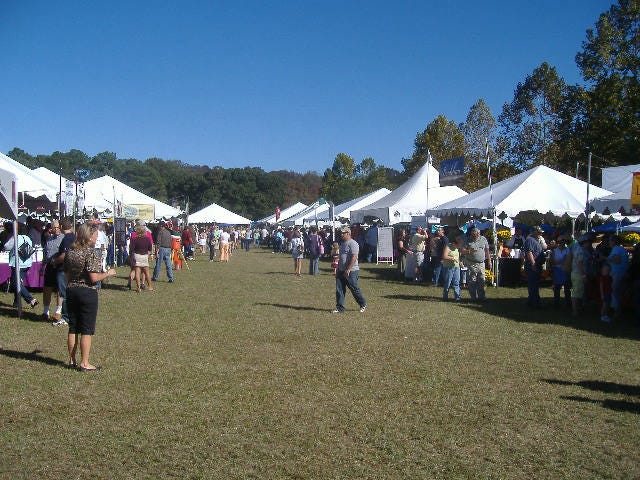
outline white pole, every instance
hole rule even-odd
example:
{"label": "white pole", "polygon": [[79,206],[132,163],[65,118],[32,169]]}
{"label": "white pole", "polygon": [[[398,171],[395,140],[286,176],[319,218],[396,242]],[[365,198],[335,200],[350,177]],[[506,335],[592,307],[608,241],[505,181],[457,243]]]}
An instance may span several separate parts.
{"label": "white pole", "polygon": [[585,229],[588,233],[589,229],[589,200],[590,190],[589,192],[590,186],[591,170],[592,158],[592,154],[593,153],[589,152],[588,161],[588,169],[587,178],[586,195],[585,218]]}

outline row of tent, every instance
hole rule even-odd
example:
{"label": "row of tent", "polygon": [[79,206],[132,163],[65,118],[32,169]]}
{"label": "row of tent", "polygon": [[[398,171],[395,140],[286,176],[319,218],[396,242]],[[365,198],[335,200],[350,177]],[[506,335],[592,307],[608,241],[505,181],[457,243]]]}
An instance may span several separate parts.
{"label": "row of tent", "polygon": [[[383,188],[334,207],[334,217],[357,223],[366,223],[377,220],[386,225],[411,222],[412,217],[421,216],[449,217],[456,216],[480,218],[491,216],[494,207],[496,215],[512,217],[523,211],[550,212],[558,216],[567,215],[575,219],[584,212],[587,198],[587,183],[545,166],[539,166],[470,194],[455,186],[441,186],[438,171],[428,162],[409,179],[393,191]],[[99,212],[111,212],[119,205],[153,205],[153,218],[144,218],[150,220],[179,216],[180,210],[150,197],[109,176],[104,176],[84,183],[84,207],[95,209]],[[632,172],[640,170],[639,165],[603,169],[603,184],[612,190],[589,185],[589,202],[599,211],[609,208],[615,215],[620,206],[628,210]],[[15,175],[19,190],[34,198],[44,195],[53,202],[60,188],[60,176],[43,167],[31,170],[0,152],[0,168]],[[299,202],[281,211],[277,222],[274,214],[258,220],[257,223],[278,223],[287,226],[329,221],[329,203],[319,200],[310,206]],[[248,224],[252,221],[214,203],[189,216],[189,223]]]}
{"label": "row of tent", "polygon": [[[532,211],[576,218],[585,212],[587,201],[587,183],[545,166],[538,166],[488,187],[469,194],[454,186],[440,186],[438,171],[429,164],[425,164],[416,174],[392,192],[384,189],[335,207],[335,216],[347,219],[352,223],[368,223],[376,220],[386,225],[411,222],[414,217],[436,217],[491,218],[495,209],[496,216],[516,217],[522,211]],[[282,212],[280,224],[287,225],[309,223],[316,219],[326,221],[328,208],[326,204],[306,207],[300,203]],[[616,193],[590,184],[588,193],[591,206],[597,200],[610,198]],[[273,215],[258,221],[265,223],[274,223],[275,219]],[[630,195],[630,182],[627,203]]]}

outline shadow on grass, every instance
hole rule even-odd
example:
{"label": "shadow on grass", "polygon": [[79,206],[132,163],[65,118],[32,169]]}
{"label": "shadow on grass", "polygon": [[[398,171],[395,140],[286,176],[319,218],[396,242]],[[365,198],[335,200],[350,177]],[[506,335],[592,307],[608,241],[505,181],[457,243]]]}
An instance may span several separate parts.
{"label": "shadow on grass", "polygon": [[259,306],[271,306],[279,308],[291,309],[295,310],[304,311],[315,311],[326,312],[330,310],[326,309],[318,308],[315,307],[303,306],[283,304],[273,303],[258,302],[258,303],[253,304]]}
{"label": "shadow on grass", "polygon": [[0,355],[6,356],[6,357],[43,363],[47,365],[67,367],[65,363],[59,360],[50,357],[46,357],[38,355],[42,351],[38,350],[35,350],[29,353],[13,350],[9,350],[0,348]]}
{"label": "shadow on grass", "polygon": [[395,300],[415,301],[432,300],[438,298],[430,295],[417,295],[395,294],[391,294],[389,295],[383,295],[382,298],[385,298]]}
{"label": "shadow on grass", "polygon": [[397,267],[385,267],[376,266],[372,267],[368,267],[360,269],[360,278],[378,280],[387,282],[391,282],[404,283],[403,280],[399,279]]}
{"label": "shadow on grass", "polygon": [[[584,381],[574,382],[555,379],[542,379],[540,380],[552,385],[569,386],[576,386],[590,390],[610,394],[614,394],[640,397],[640,386],[621,384],[613,382],[597,381]],[[585,403],[598,404],[605,408],[616,411],[640,414],[640,403],[625,400],[611,399],[598,400],[576,395],[563,395],[558,398]]]}
{"label": "shadow on grass", "polygon": [[[640,340],[640,328],[625,318],[617,322],[608,324],[601,322],[597,311],[587,312],[587,317],[583,316],[575,318],[571,316],[570,311],[562,308],[557,309],[548,304],[536,309],[526,306],[526,298],[489,298],[481,304],[462,301],[460,307],[481,311],[487,314],[505,318],[517,322],[540,324],[556,324],[612,338],[623,338],[635,340]],[[491,295],[490,290],[487,295]]]}
{"label": "shadow on grass", "polygon": [[604,399],[606,400],[597,400],[579,396],[560,396],[561,399],[594,404],[600,404],[604,408],[620,412],[626,412],[636,414],[640,414],[640,403],[631,402],[622,400]]}
{"label": "shadow on grass", "polygon": [[[38,305],[38,310],[33,309],[25,302],[23,302],[22,315],[20,320],[24,320],[34,322],[43,322],[42,315],[35,312],[42,311]],[[12,317],[18,319],[18,313],[16,308],[9,304],[0,304],[0,316]]]}

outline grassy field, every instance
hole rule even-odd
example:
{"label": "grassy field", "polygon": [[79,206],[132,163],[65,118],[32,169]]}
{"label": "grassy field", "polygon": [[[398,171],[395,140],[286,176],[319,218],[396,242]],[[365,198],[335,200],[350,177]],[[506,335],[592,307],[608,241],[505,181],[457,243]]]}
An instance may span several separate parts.
{"label": "grassy field", "polygon": [[574,322],[564,313],[550,308],[529,312],[524,305],[525,289],[491,289],[486,305],[441,303],[439,288],[395,282],[393,266],[363,265],[360,284],[369,306],[362,315],[349,295],[346,314],[334,315],[334,280],[325,262],[320,277],[294,277],[291,258],[257,250],[235,253],[230,264],[210,263],[200,256],[169,285],[163,272],[153,291],[138,294],[125,289],[126,268],[100,292],[100,312],[91,360],[104,368],[93,374],[64,369],[66,330],[39,321],[40,312],[28,311],[21,321],[14,316],[9,293],[0,298],[0,367],[3,379],[0,394],[0,479],[245,479],[423,479],[532,479],[640,478],[640,400],[639,329],[630,325],[600,325],[595,311]]}

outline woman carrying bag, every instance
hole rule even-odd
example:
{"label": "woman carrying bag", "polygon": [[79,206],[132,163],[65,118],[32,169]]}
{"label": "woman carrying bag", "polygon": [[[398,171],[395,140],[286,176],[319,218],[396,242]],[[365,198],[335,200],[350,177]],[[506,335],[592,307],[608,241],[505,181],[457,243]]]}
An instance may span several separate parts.
{"label": "woman carrying bag", "polygon": [[[32,265],[33,244],[28,234],[28,230],[25,224],[19,224],[17,240],[18,246],[18,264],[20,279],[20,289],[16,288],[14,294],[14,301],[13,306],[17,308],[18,302],[18,295],[21,295],[24,300],[34,309],[39,303],[30,293],[27,289],[24,283],[27,272]],[[4,245],[4,249],[9,251],[9,263],[11,267],[12,274],[11,278],[15,280],[15,251],[14,246],[15,236],[11,236]],[[7,223],[4,227],[12,233],[13,229],[13,224]]]}

